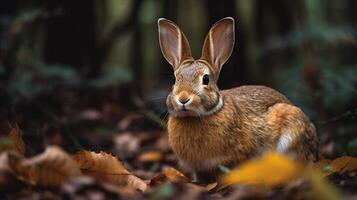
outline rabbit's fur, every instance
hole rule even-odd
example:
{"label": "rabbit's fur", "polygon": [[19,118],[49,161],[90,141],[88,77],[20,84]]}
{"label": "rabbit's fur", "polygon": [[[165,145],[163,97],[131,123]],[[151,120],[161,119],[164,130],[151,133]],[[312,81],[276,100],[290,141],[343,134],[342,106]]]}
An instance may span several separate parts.
{"label": "rabbit's fur", "polygon": [[158,23],[159,29],[160,47],[165,58],[173,67],[176,80],[171,92],[167,98],[167,106],[170,114],[168,124],[169,142],[176,154],[185,166],[198,172],[213,171],[220,165],[231,167],[236,165],[243,161],[263,154],[268,151],[276,151],[294,156],[297,160],[306,161],[313,161],[317,160],[318,142],[315,128],[308,118],[299,108],[295,106],[283,95],[273,89],[263,86],[243,86],[227,90],[220,91],[217,85],[218,77],[222,66],[231,55],[234,43],[234,20],[230,18],[224,18],[212,26],[204,42],[201,59],[196,60],[192,58],[189,44],[185,36],[178,26],[166,19],[159,19]]}

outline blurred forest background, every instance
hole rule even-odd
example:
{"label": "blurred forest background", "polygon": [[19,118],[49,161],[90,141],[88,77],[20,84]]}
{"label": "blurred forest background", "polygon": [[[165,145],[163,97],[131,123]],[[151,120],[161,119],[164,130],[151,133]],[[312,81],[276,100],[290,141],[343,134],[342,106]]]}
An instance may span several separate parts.
{"label": "blurred forest background", "polygon": [[59,144],[72,151],[83,148],[98,150],[111,148],[113,144],[112,137],[119,133],[127,132],[134,133],[153,130],[163,130],[166,114],[165,98],[171,87],[172,69],[162,56],[158,45],[157,18],[164,17],[176,22],[188,36],[195,58],[199,57],[203,40],[210,26],[219,19],[228,16],[234,17],[236,21],[236,43],[233,55],[223,67],[219,83],[221,89],[247,84],[263,84],[277,89],[286,95],[306,112],[316,125],[322,145],[322,153],[327,156],[346,154],[357,155],[357,9],[357,0],[300,0],[294,1],[236,0],[215,1],[211,0],[64,0],[3,0],[0,8],[0,132],[6,132],[11,124],[17,123],[25,131],[25,138],[34,152],[38,152],[47,144]]}

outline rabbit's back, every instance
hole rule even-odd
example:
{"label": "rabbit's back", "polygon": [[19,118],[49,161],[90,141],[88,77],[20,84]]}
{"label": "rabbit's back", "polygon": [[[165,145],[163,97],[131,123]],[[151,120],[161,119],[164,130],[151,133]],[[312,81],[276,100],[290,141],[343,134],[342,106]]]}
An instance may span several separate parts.
{"label": "rabbit's back", "polygon": [[236,125],[242,128],[237,132],[240,136],[244,134],[252,136],[247,140],[254,141],[255,147],[268,147],[264,149],[273,149],[283,153],[294,153],[298,159],[304,161],[315,161],[318,156],[318,140],[315,127],[301,109],[292,104],[286,96],[271,88],[263,86],[242,86],[235,88],[222,91],[223,96],[226,98],[226,108],[235,110],[237,118],[231,120],[236,122]]}
{"label": "rabbit's back", "polygon": [[249,85],[245,86],[242,86],[226,90],[221,91],[225,98],[231,98],[236,107],[249,111],[248,113],[253,113],[259,115],[261,115],[268,111],[269,107],[270,107],[278,103],[292,104],[289,99],[279,92],[271,88],[265,86],[253,85]]}

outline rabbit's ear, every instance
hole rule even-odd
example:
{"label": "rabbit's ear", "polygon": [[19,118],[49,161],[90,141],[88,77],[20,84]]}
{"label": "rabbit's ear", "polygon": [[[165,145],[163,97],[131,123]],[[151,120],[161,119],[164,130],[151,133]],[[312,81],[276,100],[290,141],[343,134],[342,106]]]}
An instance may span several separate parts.
{"label": "rabbit's ear", "polygon": [[228,59],[232,53],[234,45],[235,37],[234,28],[235,22],[234,24],[234,19],[230,17],[226,17],[215,23],[211,28],[208,34],[205,39],[202,51],[201,59],[205,60],[211,64],[215,71],[218,75],[222,66]]}
{"label": "rabbit's ear", "polygon": [[159,40],[162,53],[166,60],[176,69],[182,62],[183,61],[187,59],[192,59],[191,51],[187,38],[177,25],[171,21],[164,18],[160,18],[158,21]]}

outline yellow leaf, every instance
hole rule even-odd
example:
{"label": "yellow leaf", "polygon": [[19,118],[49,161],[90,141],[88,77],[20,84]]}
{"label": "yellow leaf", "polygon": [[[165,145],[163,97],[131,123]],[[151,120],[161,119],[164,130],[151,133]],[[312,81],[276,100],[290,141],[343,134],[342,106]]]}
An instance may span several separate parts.
{"label": "yellow leaf", "polygon": [[[248,161],[242,164],[239,169],[233,171],[224,176],[221,180],[223,184],[232,184],[237,183],[253,185],[262,185],[270,187],[280,186],[298,178],[302,178],[311,184],[311,190],[301,193],[303,195],[303,199],[324,199],[328,200],[339,199],[343,199],[343,196],[338,192],[334,186],[315,172],[330,164],[330,160],[323,160],[317,163],[313,166],[314,170],[309,167],[301,165],[298,163],[282,155],[274,153],[270,153],[258,160]],[[337,161],[342,163],[341,161]]]}
{"label": "yellow leaf", "polygon": [[100,180],[111,183],[120,185],[127,186],[143,191],[147,191],[147,185],[144,181],[130,173],[116,157],[112,155],[102,151],[98,153],[87,151],[80,151],[71,157],[78,163],[78,164],[83,173],[87,175],[92,176]]}
{"label": "yellow leaf", "polygon": [[227,185],[238,183],[252,185],[264,185],[269,187],[273,187],[281,185],[291,181],[298,177],[301,173],[302,168],[299,164],[292,160],[282,155],[275,153],[269,153],[262,158],[258,160],[247,161],[247,162],[240,165],[239,169],[234,170],[224,176],[221,180],[223,184],[229,184]]}
{"label": "yellow leaf", "polygon": [[60,186],[67,181],[72,177],[81,174],[78,166],[66,152],[59,148],[54,146],[50,146],[46,148],[45,152],[39,155],[29,159],[26,159],[20,155],[13,154],[9,154],[9,162],[10,168],[14,171],[16,176],[20,179],[28,182],[33,184],[48,187],[56,187]]}
{"label": "yellow leaf", "polygon": [[310,168],[305,168],[303,176],[304,176],[306,180],[308,180],[311,185],[311,191],[308,192],[303,199],[319,199],[328,200],[345,199],[341,193],[334,187],[334,185],[316,173],[315,172],[315,171]]}
{"label": "yellow leaf", "polygon": [[138,157],[138,160],[141,162],[156,162],[161,161],[163,157],[161,152],[157,151],[149,151],[147,152],[146,152],[142,154]]}

